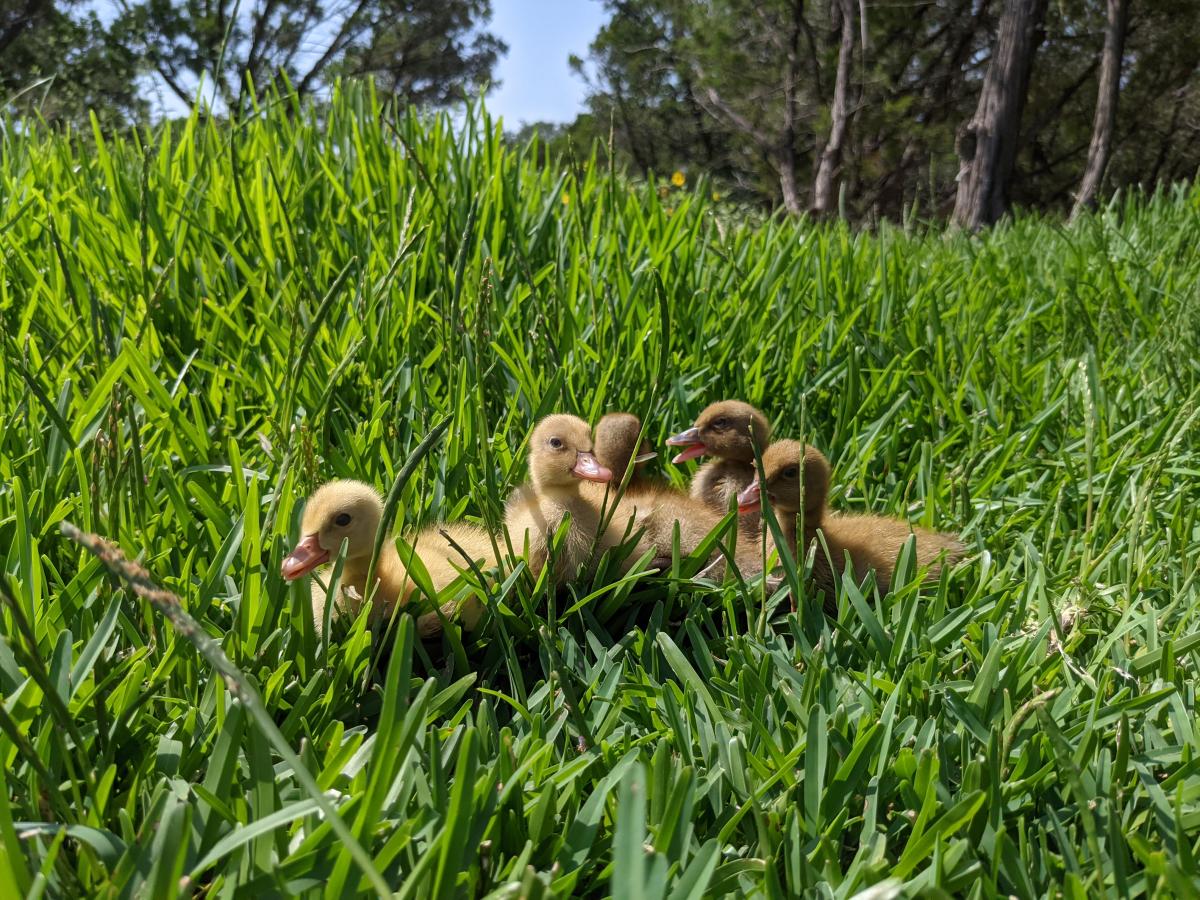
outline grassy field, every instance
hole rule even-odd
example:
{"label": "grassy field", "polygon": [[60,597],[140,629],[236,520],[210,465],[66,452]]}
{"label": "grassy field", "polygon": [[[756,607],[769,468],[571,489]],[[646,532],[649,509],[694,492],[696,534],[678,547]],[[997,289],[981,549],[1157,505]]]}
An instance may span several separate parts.
{"label": "grassy field", "polygon": [[[349,90],[321,118],[279,103],[240,127],[197,119],[140,139],[69,139],[6,128],[0,136],[0,541],[6,584],[0,622],[0,895],[261,897],[375,892],[381,881],[403,896],[850,897],[873,886],[907,895],[1132,896],[1200,890],[1200,745],[1194,672],[1200,656],[1200,190],[1129,201],[1072,225],[1023,217],[981,238],[887,227],[874,234],[774,220],[746,225],[704,186],[633,185],[584,155],[539,168],[535,148],[511,150],[481,113],[464,130],[383,112],[368,92]],[[589,419],[618,407],[642,414],[657,445],[712,399],[731,396],[762,404],[781,435],[806,436],[835,464],[834,507],[887,513],[962,533],[973,555],[933,588],[906,584],[869,606],[851,587],[828,618],[810,588],[797,598],[667,576],[577,584],[554,594],[521,570],[481,590],[494,612],[482,633],[414,642],[409,620],[374,642],[361,620],[324,642],[313,633],[306,585],[285,586],[278,573],[307,492],[329,477],[360,477],[387,491],[423,437],[447,416],[451,425],[398,493],[397,521],[499,520],[506,493],[523,478],[530,423],[556,409]],[[63,521],[109,536],[169,589],[255,686],[286,744],[282,751],[194,646],[59,530]],[[339,809],[342,835],[318,808],[312,783]]]}

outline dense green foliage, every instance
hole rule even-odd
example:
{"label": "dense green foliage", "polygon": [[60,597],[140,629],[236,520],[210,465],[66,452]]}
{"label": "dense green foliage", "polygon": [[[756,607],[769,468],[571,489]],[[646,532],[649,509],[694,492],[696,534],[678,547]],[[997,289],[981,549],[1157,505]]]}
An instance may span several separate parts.
{"label": "dense green foliage", "polygon": [[[691,897],[817,890],[844,898],[891,877],[911,892],[1185,894],[1199,886],[1200,788],[1194,673],[1200,647],[1200,455],[1195,438],[1200,396],[1200,192],[1128,200],[1069,228],[1025,217],[978,238],[884,228],[874,235],[787,220],[745,225],[711,204],[709,192],[637,186],[585,160],[537,166],[537,148],[510,150],[481,113],[463,131],[381,111],[371,96],[353,91],[318,118],[277,105],[237,128],[194,119],[172,134],[95,144],[5,130],[0,148],[0,415],[0,539],[8,598],[0,612],[0,893],[167,896],[202,885],[216,897],[369,889],[298,779],[195,649],[58,532],[63,519],[110,536],[169,588],[259,688],[277,725],[391,884],[410,897],[505,893]],[[654,443],[722,395],[761,402],[781,435],[807,435],[835,463],[834,507],[885,512],[962,532],[974,555],[931,588],[905,583],[870,605],[848,584],[829,618],[814,595],[765,597],[762,588],[659,575],[548,592],[522,570],[485,590],[494,614],[478,636],[450,634],[405,654],[353,623],[325,644],[313,634],[306,585],[286,586],[277,573],[307,491],[330,476],[358,476],[386,490],[425,432],[447,415],[452,426],[399,494],[403,525],[466,517],[493,523],[524,468],[524,438],[541,412],[631,409],[647,418]]]}

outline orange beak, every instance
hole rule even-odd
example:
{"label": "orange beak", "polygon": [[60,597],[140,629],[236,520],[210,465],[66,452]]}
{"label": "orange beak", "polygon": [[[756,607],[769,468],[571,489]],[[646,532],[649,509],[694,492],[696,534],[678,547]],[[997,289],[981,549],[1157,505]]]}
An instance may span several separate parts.
{"label": "orange beak", "polygon": [[687,447],[670,461],[677,464],[702,456],[707,452],[707,447],[699,438],[699,428],[693,427],[667,439],[666,444],[670,446],[682,446]]}
{"label": "orange beak", "polygon": [[281,567],[281,574],[284,579],[291,582],[310,572],[329,560],[330,556],[329,551],[321,547],[318,534],[314,533],[306,536],[297,544],[283,561]]}
{"label": "orange beak", "polygon": [[761,491],[757,476],[745,489],[738,494],[737,499],[739,513],[744,514],[758,509],[760,504]]}
{"label": "orange beak", "polygon": [[612,472],[607,468],[601,465],[592,452],[579,452],[575,463],[571,470],[572,474],[579,478],[590,481],[602,483],[610,482],[612,478]]}

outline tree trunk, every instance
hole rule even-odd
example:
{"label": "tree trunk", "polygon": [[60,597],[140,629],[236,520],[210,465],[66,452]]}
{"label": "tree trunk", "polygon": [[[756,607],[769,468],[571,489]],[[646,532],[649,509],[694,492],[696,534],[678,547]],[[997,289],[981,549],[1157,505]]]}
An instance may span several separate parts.
{"label": "tree trunk", "polygon": [[854,45],[854,11],[853,0],[837,0],[836,9],[840,10],[841,26],[841,38],[831,110],[831,127],[829,136],[822,151],[814,180],[812,210],[815,215],[821,216],[828,215],[834,207],[836,201],[834,187],[835,176],[839,168],[849,120],[849,84]]}
{"label": "tree trunk", "polygon": [[1072,219],[1095,205],[1110,155],[1116,118],[1127,17],[1127,0],[1107,0],[1107,21],[1101,63],[1098,92],[1091,140],[1084,173],[1071,215]]}
{"label": "tree trunk", "polygon": [[796,177],[797,156],[796,149],[796,92],[799,74],[800,42],[804,22],[802,0],[797,0],[791,4],[792,17],[790,30],[785,45],[785,62],[782,85],[783,105],[783,118],[780,142],[776,162],[780,175],[780,186],[785,208],[790,215],[797,216],[803,212]]}
{"label": "tree trunk", "polygon": [[795,149],[791,143],[784,143],[781,147],[775,163],[779,173],[781,193],[785,208],[790,215],[798,216],[803,212],[795,172],[796,168]]}
{"label": "tree trunk", "polygon": [[1005,0],[992,57],[987,70],[975,116],[960,128],[956,148],[961,161],[953,220],[959,226],[973,231],[996,222],[1007,210],[1009,187],[1017,153],[1020,127],[1036,45],[1039,41],[1047,0]]}

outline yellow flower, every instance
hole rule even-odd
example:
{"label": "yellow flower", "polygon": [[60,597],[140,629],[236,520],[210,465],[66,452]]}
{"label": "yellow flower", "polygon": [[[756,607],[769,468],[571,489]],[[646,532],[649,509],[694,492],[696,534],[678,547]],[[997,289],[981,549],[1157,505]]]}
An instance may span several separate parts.
{"label": "yellow flower", "polygon": [[711,196],[713,201],[719,201],[722,196],[719,192],[714,191]]}
{"label": "yellow flower", "polygon": [[561,198],[561,202],[564,206],[570,204],[570,195],[564,192]]}
{"label": "yellow flower", "polygon": [[676,187],[683,187],[686,181],[686,177],[682,171],[675,171],[671,177],[671,183]]}

